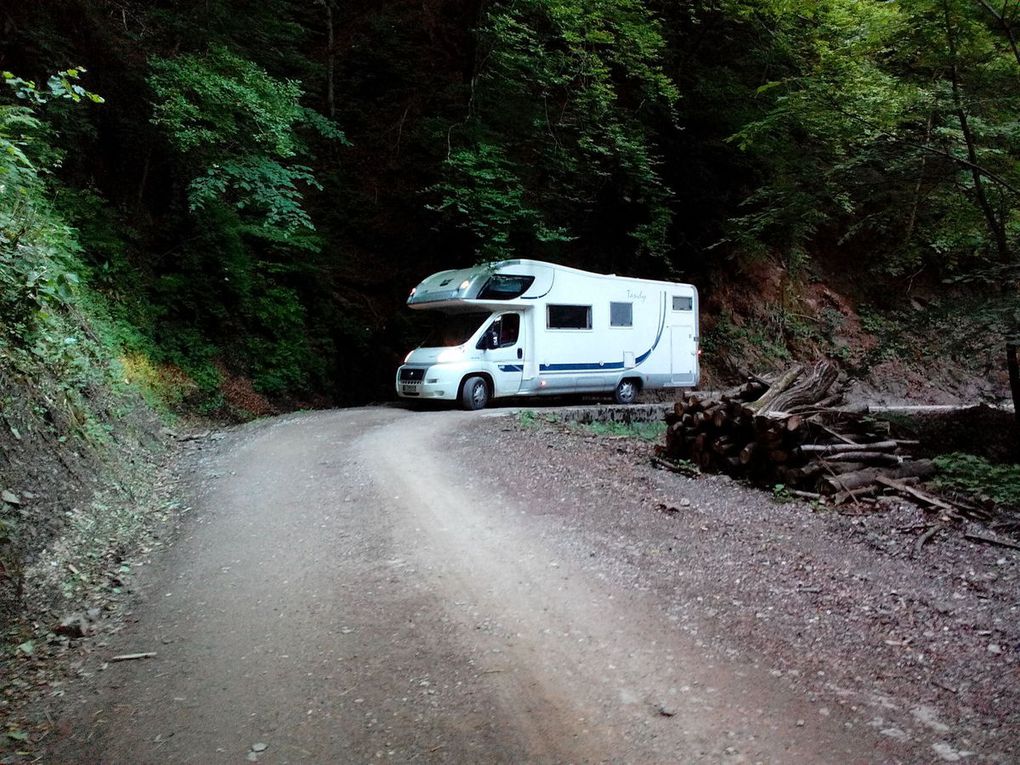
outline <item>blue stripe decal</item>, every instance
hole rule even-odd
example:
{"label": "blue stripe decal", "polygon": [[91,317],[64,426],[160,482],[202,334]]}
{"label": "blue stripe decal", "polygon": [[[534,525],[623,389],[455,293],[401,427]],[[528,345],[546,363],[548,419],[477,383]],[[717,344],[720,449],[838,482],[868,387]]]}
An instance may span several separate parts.
{"label": "blue stripe decal", "polygon": [[656,348],[660,341],[664,330],[666,311],[666,294],[664,291],[661,296],[660,305],[660,319],[657,336],[651,348],[646,352],[635,359],[635,366],[638,366],[646,360]]}
{"label": "blue stripe decal", "polygon": [[624,365],[622,361],[613,363],[574,363],[552,364],[544,364],[540,365],[540,371],[546,372],[563,371],[587,371],[592,370],[596,371],[622,369]]}
{"label": "blue stripe decal", "polygon": [[499,365],[498,367],[500,371],[505,372],[523,372],[523,365]]}

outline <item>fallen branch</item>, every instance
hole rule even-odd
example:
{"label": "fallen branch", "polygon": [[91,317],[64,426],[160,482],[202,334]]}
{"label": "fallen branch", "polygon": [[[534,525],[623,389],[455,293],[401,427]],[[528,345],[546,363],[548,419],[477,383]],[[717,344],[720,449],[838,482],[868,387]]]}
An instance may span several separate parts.
{"label": "fallen branch", "polygon": [[801,498],[813,500],[820,500],[822,495],[818,493],[800,490],[792,489],[787,491],[792,495]]}
{"label": "fallen branch", "polygon": [[965,533],[963,538],[973,541],[985,543],[1008,548],[1020,550],[1020,544],[999,537],[977,533]]}
{"label": "fallen branch", "polygon": [[[855,472],[832,475],[824,479],[829,485],[833,491],[855,491],[869,485],[879,482],[879,475],[886,479],[918,477],[923,478],[935,473],[935,468],[929,460],[913,460],[891,469],[884,470],[877,468],[865,468]],[[906,487],[901,481],[896,483]]]}
{"label": "fallen branch", "polygon": [[130,661],[151,658],[157,656],[156,652],[145,652],[143,653],[124,654],[113,657],[108,661],[113,662]]}
{"label": "fallen branch", "polygon": [[820,422],[812,422],[815,426],[823,431],[831,437],[836,439],[852,447],[858,447],[861,445],[857,442],[830,428]]}
{"label": "fallen branch", "polygon": [[806,453],[825,455],[856,451],[881,452],[894,452],[898,447],[900,442],[893,440],[881,441],[863,444],[847,440],[846,442],[837,444],[801,444],[801,450]]}
{"label": "fallen branch", "polygon": [[699,471],[692,466],[674,463],[668,460],[654,456],[650,459],[653,466],[659,467],[675,473],[692,477],[698,477]]}
{"label": "fallen branch", "polygon": [[945,510],[954,514],[958,515],[958,508],[938,498],[883,475],[876,476],[876,482],[921,501],[934,507]]}
{"label": "fallen branch", "polygon": [[924,545],[936,535],[945,527],[941,525],[934,525],[918,537],[914,544],[912,556],[916,558],[920,553]]}
{"label": "fallen branch", "polygon": [[843,398],[842,393],[827,397],[813,404],[808,404],[793,406],[789,408],[792,413],[800,413],[802,414],[825,410],[840,402]]}
{"label": "fallen branch", "polygon": [[874,466],[897,466],[903,463],[903,458],[897,455],[882,452],[866,451],[848,451],[844,452],[838,452],[823,456],[822,459],[831,462],[842,462],[861,463]]}

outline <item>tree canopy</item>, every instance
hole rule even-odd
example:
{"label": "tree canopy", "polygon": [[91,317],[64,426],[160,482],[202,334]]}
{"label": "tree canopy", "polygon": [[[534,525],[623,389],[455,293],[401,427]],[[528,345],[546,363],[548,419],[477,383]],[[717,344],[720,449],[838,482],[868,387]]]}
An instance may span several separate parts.
{"label": "tree canopy", "polygon": [[[20,294],[80,278],[124,328],[116,340],[193,379],[207,407],[218,407],[224,380],[237,373],[265,394],[353,401],[380,396],[411,335],[400,310],[407,289],[430,271],[507,257],[534,257],[597,270],[694,280],[707,291],[746,264],[770,260],[803,279],[833,263],[878,302],[890,285],[953,284],[984,305],[992,326],[1013,334],[1020,222],[1020,6],[988,0],[696,0],[456,0],[349,2],[330,0],[183,0],[169,5],[107,0],[41,1],[0,10],[0,62],[7,84],[0,92],[3,311],[26,319]],[[46,218],[48,249],[29,256],[16,246],[18,225]]]}

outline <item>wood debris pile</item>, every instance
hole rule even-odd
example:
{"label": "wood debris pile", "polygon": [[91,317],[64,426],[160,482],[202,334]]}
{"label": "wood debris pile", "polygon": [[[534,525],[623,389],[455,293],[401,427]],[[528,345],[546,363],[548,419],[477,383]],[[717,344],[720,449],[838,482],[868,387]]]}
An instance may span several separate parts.
{"label": "wood debris pile", "polygon": [[860,499],[889,488],[890,481],[907,487],[934,473],[931,461],[909,457],[908,449],[917,443],[891,438],[889,423],[869,417],[866,408],[842,406],[843,394],[837,387],[838,371],[830,362],[821,362],[809,373],[796,366],[770,385],[756,378],[734,394],[711,398],[691,395],[676,403],[673,411],[666,414],[667,429],[665,445],[659,449],[660,456],[670,460],[686,460],[706,472],[721,472],[768,486],[781,484],[791,492],[830,496],[836,503]]}

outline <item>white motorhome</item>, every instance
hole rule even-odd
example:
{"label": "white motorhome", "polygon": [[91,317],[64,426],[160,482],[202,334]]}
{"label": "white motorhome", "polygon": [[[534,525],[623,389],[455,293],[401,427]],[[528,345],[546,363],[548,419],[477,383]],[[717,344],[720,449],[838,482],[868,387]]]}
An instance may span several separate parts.
{"label": "white motorhome", "polygon": [[611,393],[618,403],[632,403],[640,390],[693,387],[699,382],[698,321],[698,293],[693,285],[596,274],[572,268],[530,260],[509,260],[462,270],[444,271],[425,278],[412,292],[407,302],[412,309],[438,311],[436,326],[420,347],[410,352],[396,374],[396,392],[403,398],[421,400],[457,400],[467,409],[482,409],[492,398],[579,393]]}

